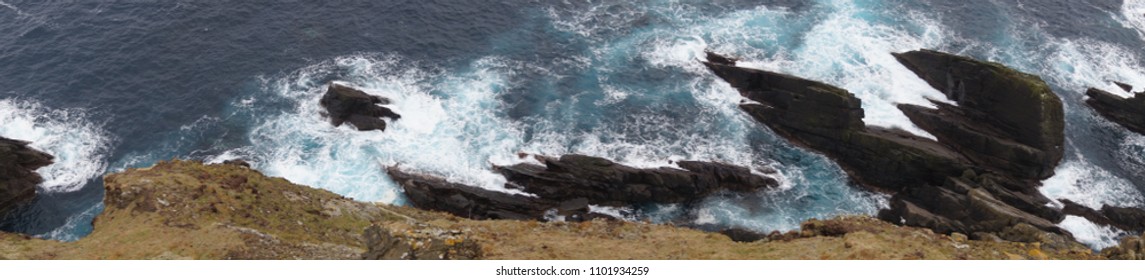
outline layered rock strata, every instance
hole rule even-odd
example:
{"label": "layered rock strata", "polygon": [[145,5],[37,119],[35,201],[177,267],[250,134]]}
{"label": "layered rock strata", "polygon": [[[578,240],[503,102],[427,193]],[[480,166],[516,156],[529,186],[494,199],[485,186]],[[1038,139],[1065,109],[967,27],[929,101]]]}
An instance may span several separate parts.
{"label": "layered rock strata", "polygon": [[395,167],[389,167],[385,170],[402,187],[413,204],[419,208],[449,212],[467,218],[486,219],[548,220],[557,215],[573,220],[583,220],[601,216],[589,212],[589,205],[614,206],[626,206],[645,203],[684,203],[694,201],[718,191],[748,192],[778,186],[777,180],[744,167],[712,162],[682,161],[675,163],[680,168],[666,167],[641,169],[623,165],[602,158],[579,155],[565,155],[558,158],[533,155],[541,164],[525,163],[508,166],[496,166],[495,170],[506,177],[508,187],[531,195],[506,193],[450,182],[436,177],[408,172]]}
{"label": "layered rock strata", "polygon": [[1052,201],[1037,192],[1039,181],[1051,175],[1062,154],[1063,114],[1060,100],[1039,77],[1012,70],[1001,65],[933,51],[923,50],[892,55],[958,105],[934,101],[934,108],[911,105],[899,106],[914,123],[936,137],[938,142],[899,130],[864,125],[860,100],[846,90],[819,82],[768,71],[737,67],[731,59],[707,59],[706,66],[752,102],[740,103],[741,109],[776,133],[797,144],[822,153],[839,163],[855,181],[869,188],[894,194],[890,209],[881,212],[878,217],[891,222],[928,228],[945,233],[955,232],[980,236],[994,236],[1018,226],[1029,226],[1052,234],[1069,235],[1054,224],[1065,218],[1060,210],[1050,207]]}

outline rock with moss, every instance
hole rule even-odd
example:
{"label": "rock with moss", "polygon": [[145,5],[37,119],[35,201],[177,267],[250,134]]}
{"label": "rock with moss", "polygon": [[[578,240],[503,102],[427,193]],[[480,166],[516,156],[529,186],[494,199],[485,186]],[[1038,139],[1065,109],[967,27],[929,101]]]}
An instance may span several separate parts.
{"label": "rock with moss", "polygon": [[1095,88],[1091,88],[1085,93],[1089,97],[1085,102],[1102,116],[1122,126],[1131,131],[1141,134],[1145,134],[1145,92],[1136,93],[1132,98],[1125,98],[1103,90]]}
{"label": "rock with moss", "polygon": [[928,50],[919,50],[893,54],[896,59],[936,89],[946,94],[947,98],[956,102],[958,106],[939,104],[937,109],[926,109],[915,106],[904,109],[913,122],[938,137],[941,142],[954,146],[979,166],[993,168],[1021,178],[1042,179],[1050,177],[1063,154],[1064,130],[1064,113],[1060,99],[1040,77],[1014,70],[997,63],[976,60],[968,57]]}
{"label": "rock with moss", "polygon": [[4,217],[6,213],[18,206],[34,199],[37,185],[43,182],[43,178],[34,170],[51,164],[55,160],[53,156],[28,147],[29,142],[0,137],[0,218]]}

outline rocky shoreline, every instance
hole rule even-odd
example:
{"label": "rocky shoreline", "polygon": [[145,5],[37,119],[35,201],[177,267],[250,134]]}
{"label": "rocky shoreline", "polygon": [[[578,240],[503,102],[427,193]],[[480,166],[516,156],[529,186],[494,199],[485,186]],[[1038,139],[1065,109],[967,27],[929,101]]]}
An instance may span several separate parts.
{"label": "rocky shoreline", "polygon": [[1051,239],[1037,231],[1010,230],[1007,236],[1028,241],[971,240],[960,234],[945,235],[921,228],[898,226],[868,217],[852,216],[807,221],[796,231],[768,235],[753,242],[737,242],[725,235],[673,226],[605,219],[576,222],[547,222],[504,220],[472,220],[441,212],[350,200],[333,193],[266,176],[239,164],[208,165],[190,161],[169,161],[147,168],[127,170],[104,177],[106,209],[94,221],[95,232],[77,242],[42,240],[11,233],[0,233],[0,259],[929,259],[1098,259],[1141,255],[1137,241],[1127,241],[1128,246],[1110,249],[1108,255],[1099,255],[1088,249]]}
{"label": "rocky shoreline", "polygon": [[[897,108],[935,139],[920,137],[899,129],[866,125],[861,100],[840,87],[785,74],[736,66],[737,59],[709,52],[702,63],[746,98],[739,107],[765,128],[799,146],[825,155],[838,163],[859,186],[891,195],[890,207],[871,217],[844,217],[822,221],[806,221],[799,231],[762,233],[735,228],[701,230],[628,221],[592,211],[594,207],[628,207],[653,203],[690,204],[713,194],[755,192],[780,186],[774,171],[715,162],[677,161],[660,168],[638,168],[587,155],[570,154],[555,156],[519,154],[522,163],[491,167],[506,179],[507,193],[467,185],[396,166],[383,167],[417,209],[354,201],[329,192],[262,175],[240,160],[216,166],[178,160],[105,176],[105,211],[94,221],[95,232],[74,244],[37,240],[16,234],[0,233],[0,258],[130,259],[159,258],[226,259],[429,259],[618,257],[612,249],[629,247],[628,254],[645,258],[861,258],[951,259],[1144,258],[1142,238],[1130,238],[1097,256],[1058,225],[1068,214],[1136,234],[1145,233],[1145,209],[1108,206],[1095,210],[1067,200],[1053,201],[1039,192],[1041,181],[1052,176],[1063,154],[1064,116],[1061,100],[1041,78],[994,63],[936,51],[922,50],[892,54],[898,61],[944,95],[947,101],[932,100],[930,106],[902,104]],[[51,163],[52,156],[28,148],[25,142],[0,137],[0,214],[34,198],[36,185],[43,181],[33,170]],[[390,101],[338,83],[330,83],[319,103],[334,126],[349,123],[359,130],[386,130],[386,121],[402,117],[384,105]],[[1136,132],[1145,125],[1143,92],[1129,99],[1091,88],[1086,102],[1100,114]],[[832,249],[807,252],[797,246],[810,244]]]}

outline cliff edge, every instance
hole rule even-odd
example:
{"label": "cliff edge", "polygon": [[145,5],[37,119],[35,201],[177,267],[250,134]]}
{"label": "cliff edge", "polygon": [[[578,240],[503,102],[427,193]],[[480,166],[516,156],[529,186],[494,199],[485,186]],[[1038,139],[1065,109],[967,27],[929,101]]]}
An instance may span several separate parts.
{"label": "cliff edge", "polygon": [[760,236],[753,242],[736,242],[725,235],[666,225],[598,219],[582,222],[548,222],[501,220],[471,220],[439,212],[356,201],[325,191],[262,175],[242,165],[209,165],[187,161],[172,161],[141,169],[133,169],[105,176],[105,211],[94,220],[94,232],[79,241],[67,243],[33,238],[18,234],[0,233],[0,258],[10,259],[473,259],[792,259],[1084,259],[1102,258],[1086,248],[1059,246],[1036,230],[1012,232],[1017,235],[1028,234],[1029,243],[997,240],[969,240],[963,234],[945,235],[926,229],[893,225],[870,217],[851,216],[805,222],[801,230]]}

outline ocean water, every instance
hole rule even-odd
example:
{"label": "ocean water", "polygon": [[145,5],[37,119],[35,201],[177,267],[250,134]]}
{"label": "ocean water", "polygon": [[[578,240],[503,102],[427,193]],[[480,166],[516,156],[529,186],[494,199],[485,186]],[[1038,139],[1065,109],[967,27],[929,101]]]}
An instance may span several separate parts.
{"label": "ocean water", "polygon": [[[401,191],[380,169],[395,164],[485,188],[503,190],[504,179],[490,171],[491,164],[515,164],[519,152],[555,155],[578,152],[641,167],[667,166],[671,160],[709,160],[748,166],[780,178],[781,188],[745,194],[718,193],[693,205],[638,205],[625,209],[595,208],[639,219],[697,225],[708,228],[741,227],[762,231],[795,229],[802,220],[846,214],[872,214],[887,206],[887,197],[855,187],[838,167],[824,157],[787,143],[737,109],[738,93],[698,64],[705,49],[741,57],[746,65],[820,80],[850,90],[863,100],[867,124],[900,128],[925,137],[932,137],[909,122],[894,104],[929,105],[926,99],[945,99],[893,59],[891,52],[930,48],[996,61],[1043,77],[1066,103],[1067,157],[1042,189],[1049,197],[1070,199],[1086,205],[1145,206],[1145,139],[1102,119],[1082,103],[1086,87],[1116,89],[1109,81],[1123,81],[1145,90],[1145,1],[908,1],[904,0],[720,1],[361,1],[338,4],[300,1],[169,2],[161,1],[0,1],[0,136],[27,140],[58,157],[58,163],[40,170],[47,180],[35,202],[0,220],[0,228],[61,240],[77,240],[91,231],[90,220],[102,210],[102,174],[176,158],[218,161],[241,157],[264,173],[363,200],[407,204]],[[332,128],[321,116],[317,102],[329,82],[346,83],[394,100],[391,108],[404,116],[383,132],[359,132],[347,127]],[[1108,246],[1123,233],[1072,217],[1060,224],[1095,249]]]}

